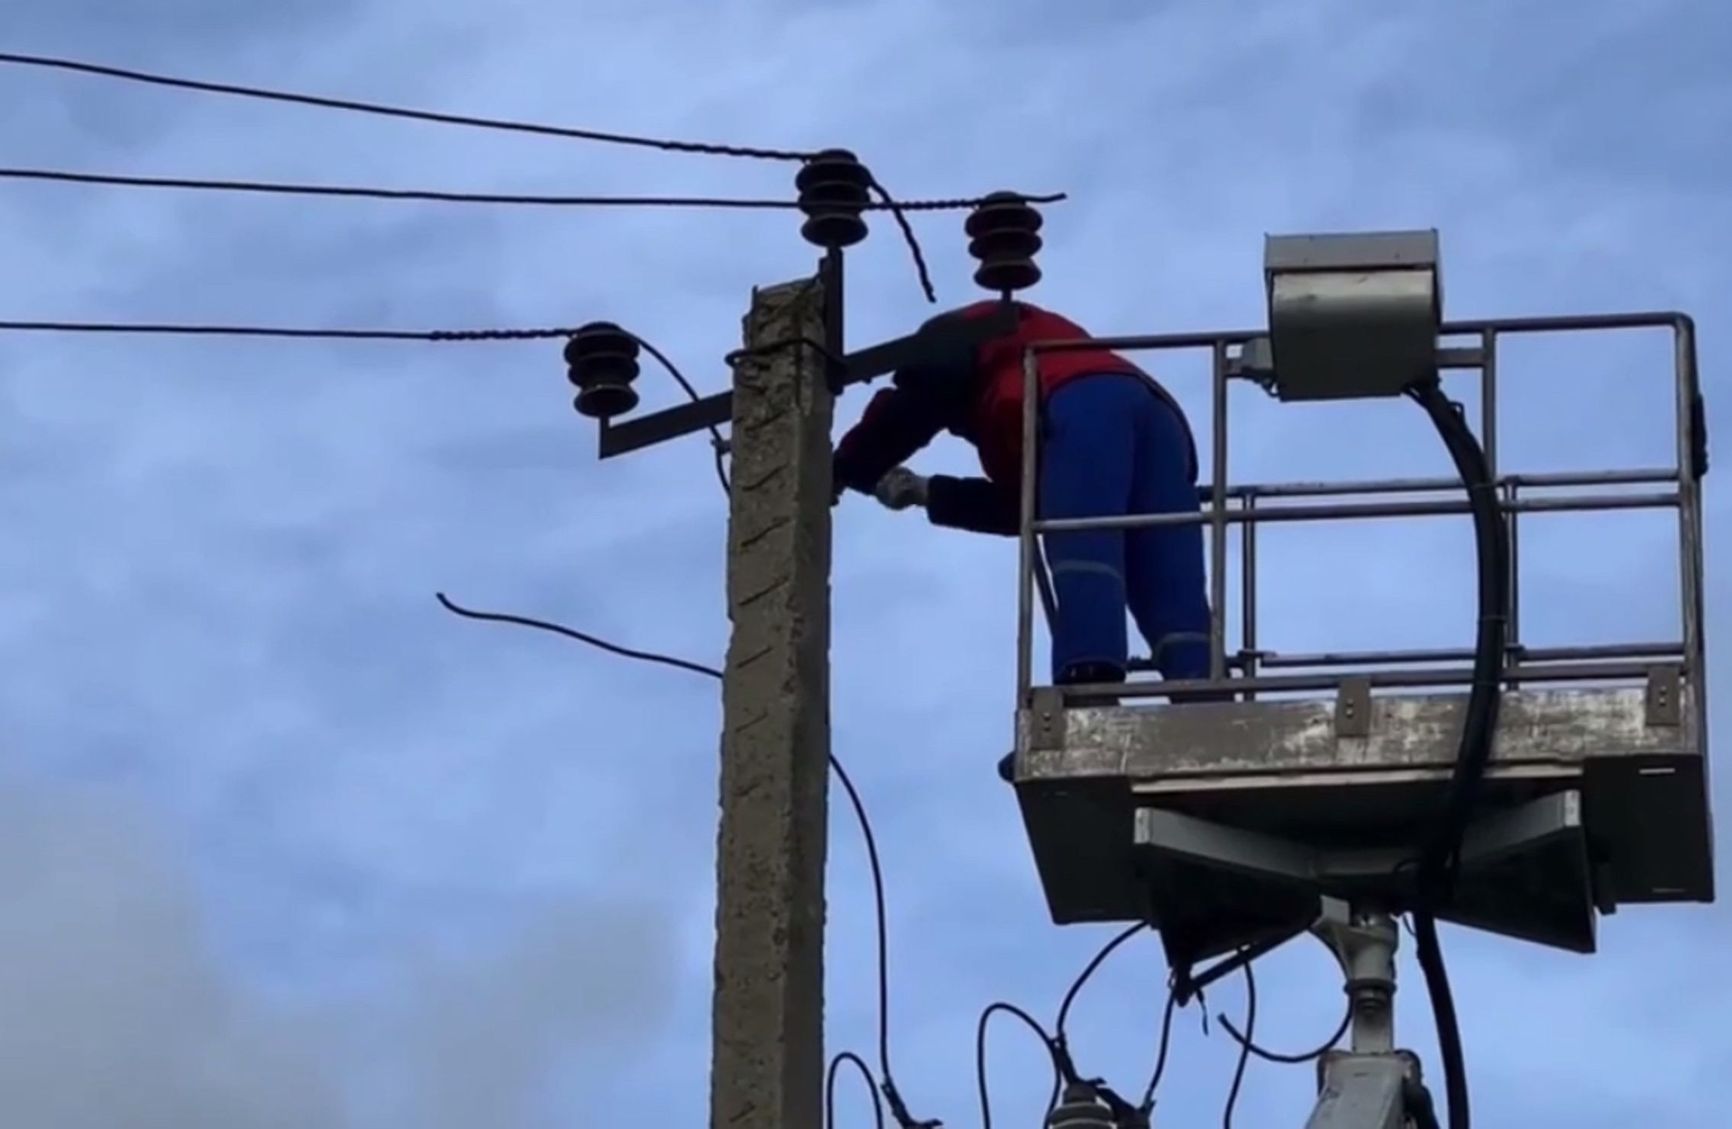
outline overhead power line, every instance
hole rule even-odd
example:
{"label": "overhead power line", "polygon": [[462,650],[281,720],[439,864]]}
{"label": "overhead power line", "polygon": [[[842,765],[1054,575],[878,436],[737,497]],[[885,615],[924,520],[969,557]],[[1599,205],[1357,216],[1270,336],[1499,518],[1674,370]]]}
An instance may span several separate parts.
{"label": "overhead power line", "polygon": [[576,327],[417,330],[315,328],[268,326],[158,323],[118,323],[29,320],[0,320],[0,332],[35,332],[135,335],[248,337],[323,340],[415,341],[436,343],[516,341],[568,337],[576,332]]}
{"label": "overhead power line", "polygon": [[639,136],[613,132],[393,106],[371,102],[178,77],[58,57],[0,52],[0,63],[73,72],[159,86],[411,120],[491,130],[531,134],[675,152],[771,160],[804,161],[815,154],[807,151],[721,144]]}
{"label": "overhead power line", "polygon": [[[25,180],[104,186],[279,195],[289,195],[501,205],[575,207],[655,207],[766,210],[797,210],[802,206],[798,200],[709,197],[518,194],[234,180],[95,173],[26,168],[0,167],[0,179]],[[920,212],[973,209],[983,202],[981,197],[869,202],[860,206],[865,210]],[[1065,193],[1026,196],[1029,203],[1048,204],[1068,199]]]}
{"label": "overhead power line", "polygon": [[[331,97],[187,78],[46,55],[34,55],[0,52],[0,64],[66,71],[171,88],[314,107],[450,125],[522,133],[616,145],[629,145],[668,152],[686,152],[731,158],[755,158],[770,161],[811,161],[822,153],[805,149],[766,149],[752,145],[726,145],[577,128],[503,118],[481,118],[472,114],[454,114]],[[897,201],[876,177],[868,174],[868,190],[881,201],[875,207],[889,212],[907,245],[926,301],[939,301],[925,255],[908,219],[908,208]],[[333,196],[375,196],[373,191],[357,192],[316,192]],[[216,187],[185,183],[150,187]],[[228,190],[271,190],[228,184]],[[419,199],[451,199],[441,196],[415,196]],[[145,178],[129,178],[141,188]],[[739,206],[705,202],[700,206]],[[74,175],[56,175],[42,178],[74,178]],[[515,203],[555,203],[554,201],[524,201]],[[13,170],[17,173],[35,173],[39,170]]]}

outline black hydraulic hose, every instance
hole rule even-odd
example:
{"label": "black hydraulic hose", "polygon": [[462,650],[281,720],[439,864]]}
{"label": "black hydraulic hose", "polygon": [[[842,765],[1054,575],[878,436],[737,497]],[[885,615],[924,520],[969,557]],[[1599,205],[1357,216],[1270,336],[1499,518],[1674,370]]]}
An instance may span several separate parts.
{"label": "black hydraulic hose", "polygon": [[1486,454],[1455,403],[1448,399],[1436,377],[1410,386],[1409,395],[1424,407],[1446,445],[1467,490],[1475,532],[1478,584],[1478,620],[1471,686],[1457,758],[1443,812],[1419,860],[1418,899],[1413,915],[1417,959],[1423,971],[1436,1022],[1450,1129],[1471,1129],[1465,1062],[1459,1025],[1438,935],[1436,909],[1452,891],[1461,840],[1491,754],[1498,717],[1507,634],[1508,538]]}

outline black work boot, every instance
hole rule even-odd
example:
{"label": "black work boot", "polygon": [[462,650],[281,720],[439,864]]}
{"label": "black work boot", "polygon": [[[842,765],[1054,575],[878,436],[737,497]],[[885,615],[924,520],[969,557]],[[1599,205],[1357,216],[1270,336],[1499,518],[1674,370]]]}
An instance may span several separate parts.
{"label": "black work boot", "polygon": [[[1127,677],[1125,668],[1117,664],[1105,662],[1083,662],[1070,665],[1061,672],[1058,682],[1060,686],[1091,684],[1123,683]],[[1117,707],[1121,700],[1115,695],[1066,696],[1066,705],[1073,708]]]}

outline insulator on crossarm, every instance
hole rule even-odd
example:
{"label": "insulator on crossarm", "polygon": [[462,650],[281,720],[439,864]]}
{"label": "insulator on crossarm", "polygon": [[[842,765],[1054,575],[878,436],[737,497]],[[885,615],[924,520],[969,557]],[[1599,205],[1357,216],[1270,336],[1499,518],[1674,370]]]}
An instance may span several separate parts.
{"label": "insulator on crossarm", "polygon": [[1039,233],[1043,219],[1021,194],[1011,192],[995,192],[983,198],[966,219],[965,230],[970,239],[969,253],[981,263],[974,274],[975,281],[985,289],[1002,294],[1028,288],[1040,280],[1042,272],[1033,259],[1044,244]]}
{"label": "insulator on crossarm", "polygon": [[1112,1109],[1103,1101],[1093,1086],[1081,1082],[1068,1084],[1058,1105],[1054,1107],[1046,1120],[1046,1129],[1118,1129]]}
{"label": "insulator on crossarm", "polygon": [[598,321],[579,327],[563,348],[569,380],[579,390],[573,404],[577,412],[587,417],[607,420],[628,412],[639,403],[639,395],[632,386],[640,371],[638,359],[640,350],[637,340],[614,323]]}
{"label": "insulator on crossarm", "polygon": [[859,243],[866,237],[868,230],[863,214],[872,180],[871,174],[852,152],[844,149],[828,149],[815,154],[803,164],[795,178],[800,210],[808,217],[801,227],[801,234],[807,241],[827,250],[839,249]]}

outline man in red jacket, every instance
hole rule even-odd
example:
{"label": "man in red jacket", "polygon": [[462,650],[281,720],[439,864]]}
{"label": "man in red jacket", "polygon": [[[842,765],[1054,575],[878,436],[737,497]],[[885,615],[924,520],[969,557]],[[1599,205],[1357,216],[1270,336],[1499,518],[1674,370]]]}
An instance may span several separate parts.
{"label": "man in red jacket", "polygon": [[[1035,341],[1088,339],[1088,333],[1060,315],[1017,302],[1018,328],[981,346],[954,346],[898,371],[836,447],[833,472],[837,499],[845,488],[874,495],[892,510],[921,505],[934,525],[1008,536],[1018,533],[1025,344]],[[1044,520],[1149,513],[1196,513],[1198,468],[1194,440],[1180,406],[1160,385],[1130,361],[1102,348],[1039,354],[1040,422],[1037,511]],[[1053,684],[1113,683],[1125,679],[1128,657],[1127,606],[1165,679],[1207,678],[1210,624],[1200,524],[1048,533],[1044,541],[1057,602],[1052,655]],[[985,478],[921,477],[899,465],[946,430],[976,446]],[[986,301],[933,317],[922,329],[991,313],[998,303]]]}

